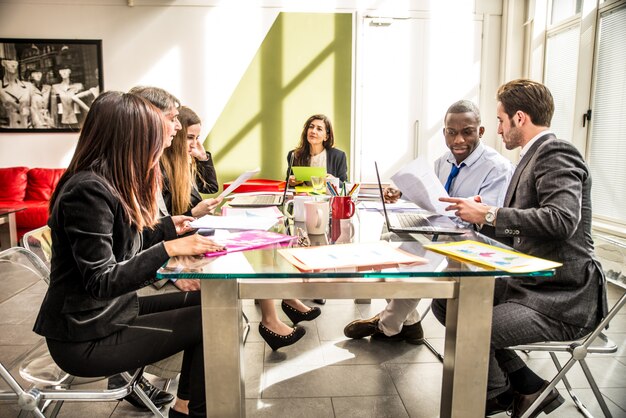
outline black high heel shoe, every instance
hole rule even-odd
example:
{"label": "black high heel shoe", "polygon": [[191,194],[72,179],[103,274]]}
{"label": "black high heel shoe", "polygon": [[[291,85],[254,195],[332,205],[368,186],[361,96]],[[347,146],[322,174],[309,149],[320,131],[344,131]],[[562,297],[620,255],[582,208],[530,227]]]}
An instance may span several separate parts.
{"label": "black high heel shoe", "polygon": [[285,336],[276,333],[272,331],[266,327],[261,323],[259,323],[259,332],[262,337],[269,346],[275,351],[282,347],[288,346],[293,344],[303,337],[307,331],[304,328],[296,326],[290,334]]}
{"label": "black high heel shoe", "polygon": [[168,414],[168,418],[187,418],[190,416],[187,414],[185,414],[170,407]]}
{"label": "black high heel shoe", "polygon": [[293,323],[294,325],[302,321],[310,321],[318,317],[321,313],[320,308],[316,307],[312,307],[306,312],[301,312],[294,308],[289,305],[283,301],[281,304],[281,307],[283,311],[289,318]]}

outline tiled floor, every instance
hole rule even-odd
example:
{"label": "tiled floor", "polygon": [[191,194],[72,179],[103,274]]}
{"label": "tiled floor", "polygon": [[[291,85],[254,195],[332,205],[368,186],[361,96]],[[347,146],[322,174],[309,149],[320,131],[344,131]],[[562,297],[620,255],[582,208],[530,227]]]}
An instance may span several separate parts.
{"label": "tiled floor", "polygon": [[[375,300],[370,304],[356,304],[351,300],[330,300],[322,308],[323,313],[316,321],[304,324],[308,334],[296,345],[273,352],[262,340],[257,329],[260,318],[260,309],[250,301],[244,302],[244,310],[252,322],[252,330],[245,346],[246,411],[248,417],[438,417],[442,365],[425,346],[346,339],[342,332],[344,325],[355,318],[372,316],[384,306],[384,300]],[[45,290],[44,284],[39,282],[25,283],[0,283],[0,359],[5,364],[12,362],[39,339],[30,328]],[[626,417],[626,309],[613,322],[607,334],[621,346],[614,356],[589,358],[589,363],[614,417]],[[125,402],[97,403],[65,403],[59,417],[148,417],[150,413],[138,411]],[[568,376],[582,399],[596,416],[603,416],[578,365]],[[437,349],[443,350],[443,329],[430,313],[423,321],[425,334]],[[528,362],[531,368],[547,379],[554,374],[554,368],[547,354],[532,354]],[[565,396],[567,402],[549,416],[555,418],[580,416],[569,397]],[[0,418],[17,416],[17,406],[0,402]],[[614,303],[618,296],[616,289],[610,288],[609,303]],[[420,310],[425,310],[427,301],[423,301]],[[560,383],[561,394],[566,395],[564,387]],[[156,383],[161,383],[159,379],[149,376]],[[7,386],[1,381],[0,389]],[[175,383],[170,390],[175,392]]]}

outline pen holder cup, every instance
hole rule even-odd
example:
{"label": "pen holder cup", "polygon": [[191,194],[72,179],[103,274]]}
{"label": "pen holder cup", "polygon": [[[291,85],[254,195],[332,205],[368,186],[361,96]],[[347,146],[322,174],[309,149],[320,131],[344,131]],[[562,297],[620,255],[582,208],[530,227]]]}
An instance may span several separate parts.
{"label": "pen holder cup", "polygon": [[355,211],[355,204],[350,196],[333,196],[331,199],[331,219],[349,219],[354,215]]}

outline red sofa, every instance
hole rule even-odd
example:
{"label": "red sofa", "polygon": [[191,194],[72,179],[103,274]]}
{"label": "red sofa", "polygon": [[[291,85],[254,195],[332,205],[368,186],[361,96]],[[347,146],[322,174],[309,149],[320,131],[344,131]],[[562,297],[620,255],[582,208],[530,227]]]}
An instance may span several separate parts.
{"label": "red sofa", "polygon": [[48,206],[52,193],[65,169],[34,168],[22,167],[0,168],[0,208],[26,208],[16,213],[16,219],[18,239],[27,232],[45,225],[48,219]]}

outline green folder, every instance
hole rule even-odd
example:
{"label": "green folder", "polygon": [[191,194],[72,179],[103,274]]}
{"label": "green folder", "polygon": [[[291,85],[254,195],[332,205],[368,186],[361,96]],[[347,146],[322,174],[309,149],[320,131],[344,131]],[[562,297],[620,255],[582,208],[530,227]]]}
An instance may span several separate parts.
{"label": "green folder", "polygon": [[293,166],[292,169],[293,172],[297,181],[302,181],[311,182],[311,176],[317,176],[325,178],[326,176],[326,167],[319,167],[297,166]]}

